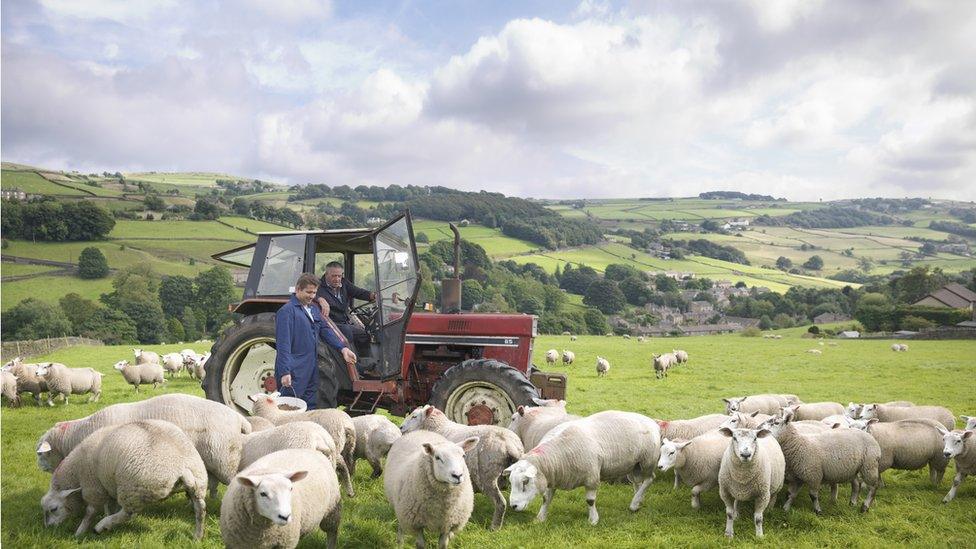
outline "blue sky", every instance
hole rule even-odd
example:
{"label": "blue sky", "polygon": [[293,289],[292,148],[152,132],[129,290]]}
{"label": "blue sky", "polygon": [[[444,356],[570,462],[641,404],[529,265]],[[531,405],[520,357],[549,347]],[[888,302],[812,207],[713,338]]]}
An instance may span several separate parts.
{"label": "blue sky", "polygon": [[182,0],[22,0],[2,3],[2,159],[79,171],[218,171],[288,183],[367,184],[430,184],[548,198],[694,195],[705,190],[737,190],[808,200],[863,196],[920,196],[976,200],[976,5],[965,2],[788,0],[577,2],[355,2],[312,0],[252,0],[191,2]]}

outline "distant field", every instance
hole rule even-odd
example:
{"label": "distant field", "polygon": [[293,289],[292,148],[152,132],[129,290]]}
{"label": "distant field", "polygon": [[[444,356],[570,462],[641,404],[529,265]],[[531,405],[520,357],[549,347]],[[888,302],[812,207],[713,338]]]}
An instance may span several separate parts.
{"label": "distant field", "polygon": [[133,180],[144,181],[152,183],[162,183],[174,185],[189,185],[203,187],[215,187],[217,179],[238,180],[238,177],[223,174],[194,172],[180,173],[161,173],[139,172],[125,174],[126,180]]}
{"label": "distant field", "polygon": [[43,273],[60,270],[59,267],[40,265],[23,264],[3,262],[4,263],[0,263],[0,273],[3,277],[18,276]]}
{"label": "distant field", "polygon": [[0,185],[4,189],[16,188],[30,194],[73,196],[85,196],[85,193],[73,187],[67,187],[55,184],[45,179],[36,173],[32,172],[27,172],[3,170],[0,174]]}
{"label": "distant field", "polygon": [[[483,246],[490,257],[497,258],[503,258],[530,252],[539,249],[538,245],[503,235],[500,230],[472,224],[466,227],[458,227],[462,238]],[[413,223],[414,234],[424,232],[429,238],[432,243],[440,240],[453,239],[453,234],[450,229],[447,222],[417,219]]]}
{"label": "distant field", "polygon": [[77,293],[86,299],[97,300],[102,293],[112,292],[111,277],[94,280],[86,280],[71,276],[43,276],[29,279],[11,282],[2,282],[2,310],[6,311],[25,299],[34,298],[53,305],[57,305],[60,298],[69,293]]}
{"label": "distant field", "polygon": [[198,221],[164,220],[148,221],[118,220],[115,226],[108,236],[114,239],[153,238],[181,238],[186,239],[195,238],[215,240],[220,239],[243,241],[253,240],[252,236],[244,232],[213,221]]}
{"label": "distant field", "polygon": [[219,217],[219,221],[226,223],[240,229],[246,229],[252,232],[265,232],[293,230],[292,228],[268,222],[248,218],[232,216]]}

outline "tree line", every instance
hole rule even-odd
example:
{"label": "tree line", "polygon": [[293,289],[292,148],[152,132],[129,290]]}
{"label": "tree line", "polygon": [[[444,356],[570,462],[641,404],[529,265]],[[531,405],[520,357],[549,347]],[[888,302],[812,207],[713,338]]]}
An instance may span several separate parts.
{"label": "tree line", "polygon": [[114,227],[115,221],[111,213],[90,201],[81,200],[60,202],[49,197],[29,201],[11,200],[2,200],[0,215],[0,225],[4,238],[11,238],[35,241],[82,241],[103,239]]}
{"label": "tree line", "polygon": [[796,212],[783,216],[770,216],[766,214],[757,217],[754,223],[758,225],[773,226],[788,226],[806,228],[846,228],[875,225],[891,225],[899,222],[894,218],[888,215],[875,213],[850,207],[830,206],[828,207]]}

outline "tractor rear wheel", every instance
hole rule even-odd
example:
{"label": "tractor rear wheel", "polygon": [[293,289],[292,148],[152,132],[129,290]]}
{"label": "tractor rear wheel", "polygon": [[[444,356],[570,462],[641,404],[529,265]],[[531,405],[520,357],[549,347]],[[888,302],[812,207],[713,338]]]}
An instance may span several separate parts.
{"label": "tractor rear wheel", "polygon": [[452,420],[459,423],[471,425],[484,424],[506,426],[519,405],[534,406],[533,399],[539,397],[537,390],[522,372],[504,363],[490,359],[472,359],[463,362],[447,370],[442,378],[433,386],[430,403],[442,411]]}
{"label": "tractor rear wheel", "polygon": [[215,342],[205,368],[206,372],[202,385],[207,398],[227,405],[247,415],[251,408],[251,403],[247,397],[256,393],[274,389],[274,371],[276,354],[275,343],[275,312],[266,312],[245,317],[241,322],[225,330]]}

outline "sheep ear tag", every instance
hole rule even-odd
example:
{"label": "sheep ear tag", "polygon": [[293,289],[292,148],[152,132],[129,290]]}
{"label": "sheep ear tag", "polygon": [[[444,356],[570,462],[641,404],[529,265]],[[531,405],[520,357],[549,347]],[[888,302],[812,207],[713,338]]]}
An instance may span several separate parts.
{"label": "sheep ear tag", "polygon": [[38,454],[50,452],[51,448],[50,444],[46,441],[44,441],[38,446],[37,451]]}

